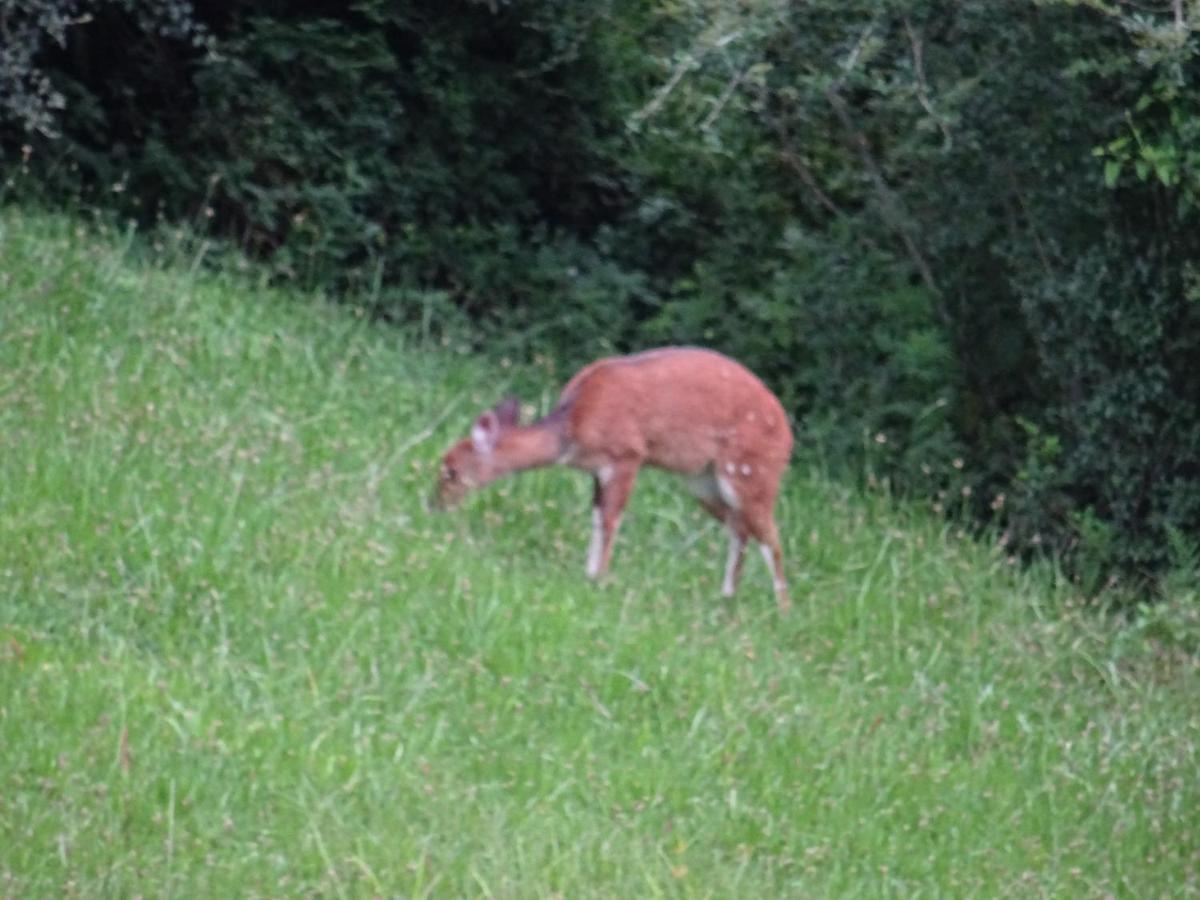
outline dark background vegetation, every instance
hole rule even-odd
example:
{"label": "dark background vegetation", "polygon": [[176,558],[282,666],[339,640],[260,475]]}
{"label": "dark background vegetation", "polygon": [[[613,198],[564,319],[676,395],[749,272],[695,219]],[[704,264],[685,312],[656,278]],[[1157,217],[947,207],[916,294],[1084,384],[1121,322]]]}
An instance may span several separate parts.
{"label": "dark background vegetation", "polygon": [[1143,587],[1167,566],[1192,562],[1200,518],[1200,286],[1197,267],[1200,124],[1194,23],[1182,2],[867,0],[726,3],[713,0],[222,2],[171,0],[0,0],[0,140],[7,198],[113,210],[148,227],[180,223],[262,259],[276,278],[324,288],[387,320],[469,337],[497,354],[550,358],[566,367],[602,353],[668,342],[704,343],[738,356],[777,388],[802,424],[804,446],[839,466],[1002,528],[1014,551],[1051,548],[1089,593],[1117,584]]}

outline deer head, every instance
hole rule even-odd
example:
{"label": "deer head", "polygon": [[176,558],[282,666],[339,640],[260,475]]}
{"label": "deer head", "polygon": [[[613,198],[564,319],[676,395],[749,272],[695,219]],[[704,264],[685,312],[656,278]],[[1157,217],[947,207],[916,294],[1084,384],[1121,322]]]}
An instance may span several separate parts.
{"label": "deer head", "polygon": [[443,457],[433,500],[433,507],[445,510],[456,505],[471,491],[487,484],[506,471],[498,462],[495,451],[502,435],[506,430],[517,427],[519,419],[519,402],[516,397],[508,397],[493,408],[481,414],[471,428],[469,436],[455,444]]}

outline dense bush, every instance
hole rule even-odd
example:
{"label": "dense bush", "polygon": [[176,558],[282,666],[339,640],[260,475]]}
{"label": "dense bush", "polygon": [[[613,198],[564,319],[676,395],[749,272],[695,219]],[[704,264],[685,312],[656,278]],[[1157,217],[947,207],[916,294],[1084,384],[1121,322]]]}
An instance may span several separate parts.
{"label": "dense bush", "polygon": [[[758,3],[732,13],[727,5],[696,0],[690,5],[699,23],[687,45],[694,70],[676,84],[659,129],[664,139],[693,142],[698,156],[712,160],[751,130],[778,164],[755,182],[787,197],[786,212],[773,223],[815,251],[791,257],[767,240],[753,264],[729,255],[726,308],[766,310],[723,329],[705,325],[748,356],[784,369],[810,389],[795,396],[809,423],[825,422],[825,444],[894,478],[1005,526],[1014,546],[1053,546],[1090,590],[1118,571],[1139,579],[1171,562],[1171,533],[1195,536],[1200,529],[1196,360],[1200,333],[1189,262],[1198,251],[1194,224],[1197,165],[1193,44],[1187,21],[1124,20],[1105,8],[1068,4]],[[687,126],[718,106],[724,111],[709,133]]]}
{"label": "dense bush", "polygon": [[[50,102],[33,118],[9,103],[2,145],[9,161],[30,147],[39,182],[64,195],[78,191],[143,220],[187,220],[261,255],[279,277],[331,285],[397,322],[466,316],[505,353],[551,353],[569,364],[608,350],[665,341],[706,343],[732,352],[763,373],[804,420],[804,440],[833,459],[1004,525],[1015,546],[1052,546],[1092,588],[1114,573],[1152,574],[1200,532],[1200,387],[1193,363],[1200,348],[1195,220],[1200,177],[1194,23],[1176,11],[1127,17],[1104,5],[1052,0],[985,5],[903,0],[607,2],[205,3],[96,3],[83,25],[32,15],[22,21],[42,41],[17,62],[26,96],[65,99],[50,139]],[[25,10],[81,10],[85,4],[40,0]],[[414,288],[436,289],[446,308],[415,302]]]}

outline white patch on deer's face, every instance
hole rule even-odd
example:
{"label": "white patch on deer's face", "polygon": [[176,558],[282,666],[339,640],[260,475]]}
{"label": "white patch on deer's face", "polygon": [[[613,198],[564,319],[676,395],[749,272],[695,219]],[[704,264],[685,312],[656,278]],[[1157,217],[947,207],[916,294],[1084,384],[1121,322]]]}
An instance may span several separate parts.
{"label": "white patch on deer's face", "polygon": [[752,467],[748,464],[742,464],[740,468],[740,472],[742,476],[749,476],[752,472]]}
{"label": "white patch on deer's face", "polygon": [[470,435],[472,445],[481,456],[489,456],[495,448],[498,439],[500,428],[499,422],[495,414],[489,411],[481,416],[472,427]]}
{"label": "white patch on deer's face", "polygon": [[594,578],[598,575],[603,548],[603,523],[601,511],[598,507],[593,507],[592,514],[592,536],[588,551],[586,566],[586,573],[589,578]]}
{"label": "white patch on deer's face", "polygon": [[489,448],[489,443],[488,432],[481,426],[477,424],[472,427],[470,435],[472,444],[477,451],[481,453],[486,453]]}
{"label": "white patch on deer's face", "polygon": [[740,502],[732,483],[722,476],[718,476],[716,479],[717,488],[721,498],[727,506],[734,510],[740,508]]}

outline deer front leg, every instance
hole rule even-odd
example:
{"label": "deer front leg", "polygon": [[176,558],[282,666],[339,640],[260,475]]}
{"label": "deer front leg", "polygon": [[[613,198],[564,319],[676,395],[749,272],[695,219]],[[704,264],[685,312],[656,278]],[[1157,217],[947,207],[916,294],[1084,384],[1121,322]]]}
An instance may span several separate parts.
{"label": "deer front leg", "polygon": [[[592,508],[592,535],[588,550],[586,566],[586,577],[595,580],[599,574],[604,545],[603,519],[599,502],[594,500]],[[598,494],[598,488],[593,494]]]}
{"label": "deer front leg", "polygon": [[613,544],[623,511],[628,501],[636,477],[638,466],[634,464],[605,465],[595,473],[594,482],[592,517],[593,531],[588,553],[586,572],[588,577],[594,580],[600,578],[607,571],[612,554]]}

